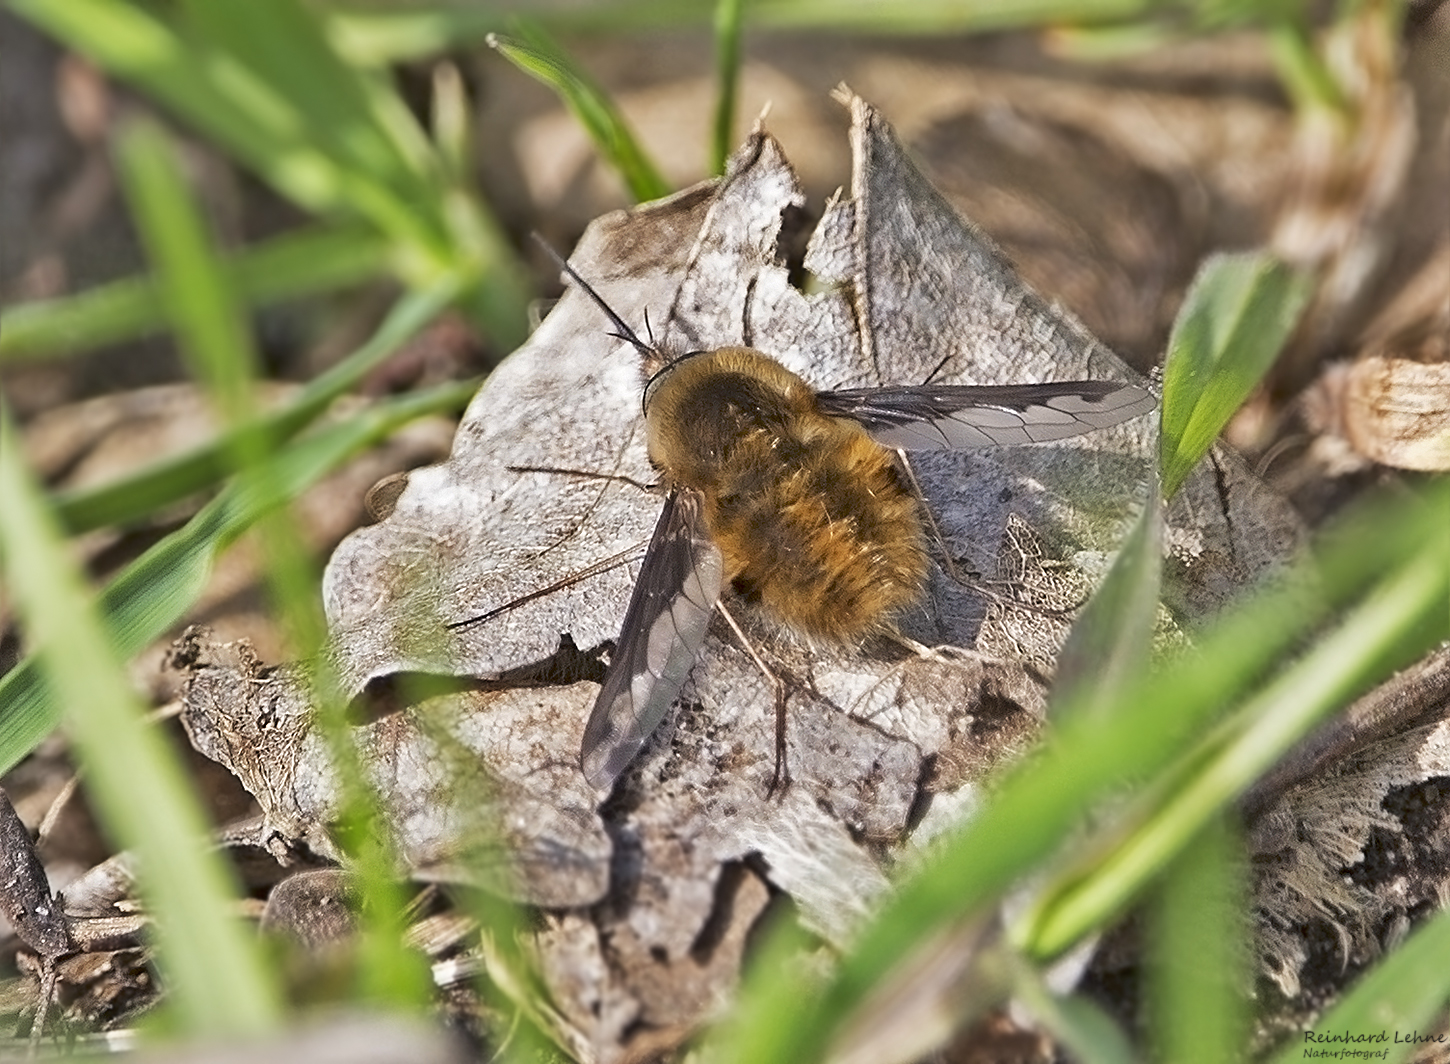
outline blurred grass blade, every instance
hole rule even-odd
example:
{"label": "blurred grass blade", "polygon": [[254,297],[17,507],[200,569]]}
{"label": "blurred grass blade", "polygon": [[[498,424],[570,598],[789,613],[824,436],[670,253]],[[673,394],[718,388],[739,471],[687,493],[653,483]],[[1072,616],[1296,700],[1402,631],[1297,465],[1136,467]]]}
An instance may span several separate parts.
{"label": "blurred grass blade", "polygon": [[1265,33],[1266,42],[1281,84],[1300,114],[1317,111],[1338,115],[1348,115],[1352,107],[1325,55],[1316,45],[1310,25],[1297,18],[1282,17],[1270,20]]}
{"label": "blurred grass blade", "polygon": [[378,68],[434,57],[441,53],[469,50],[486,41],[487,35],[515,27],[521,15],[546,23],[554,32],[615,34],[682,27],[704,29],[710,25],[710,9],[696,0],[609,0],[605,2],[545,5],[525,0],[492,3],[411,8],[394,7],[330,6],[327,11],[329,33],[341,52],[355,63]]}
{"label": "blurred grass blade", "polygon": [[12,0],[12,8],[56,38],[146,92],[223,147],[289,199],[316,213],[363,218],[392,243],[389,261],[410,286],[427,286],[443,274],[461,274],[471,280],[461,302],[505,351],[526,337],[527,277],[496,221],[465,190],[446,184],[444,170],[401,99],[384,80],[347,65],[321,31],[316,13],[294,0],[256,0],[250,4],[187,0],[166,20],[124,0]]}
{"label": "blurred grass blade", "polygon": [[244,106],[252,129],[261,128],[270,139],[306,148],[325,157],[337,183],[329,193],[420,254],[436,256],[440,264],[450,258],[448,228],[441,211],[442,185],[433,154],[422,132],[395,94],[379,91],[373,80],[343,62],[328,42],[316,18],[298,0],[253,0],[249,3],[216,3],[212,0],[181,0],[180,6],[195,42],[231,67],[228,77],[248,77],[247,95],[235,94],[231,102]]}
{"label": "blurred grass blade", "polygon": [[464,78],[455,62],[443,61],[435,65],[432,78],[431,124],[441,164],[445,167],[451,183],[460,184],[469,180],[476,156],[473,130],[476,117],[471,106]]}
{"label": "blurred grass blade", "polygon": [[[734,1008],[723,1020],[704,1059],[733,1064],[771,1060],[772,1047],[791,1040],[797,1022],[809,1023],[820,1014],[819,999],[825,985],[819,973],[801,964],[799,959],[819,945],[797,921],[780,914],[769,920],[766,928],[759,936]],[[842,1013],[829,1037],[834,1037],[855,1016]],[[795,999],[796,1008],[785,1008],[779,998],[787,986]],[[808,1044],[823,1047],[828,1027],[817,1020],[816,1030],[824,1036]],[[801,1055],[801,1062],[825,1055],[819,1051],[814,1055]],[[860,995],[864,998],[869,988],[862,986]]]}
{"label": "blurred grass blade", "polygon": [[1104,63],[1129,59],[1179,43],[1183,35],[1182,27],[1165,22],[1125,22],[1052,27],[1045,35],[1047,47],[1053,55],[1074,61]]}
{"label": "blurred grass blade", "polygon": [[[1138,1059],[1125,1033],[1101,1007],[1082,996],[1059,997],[1053,994],[1035,970],[1030,977],[1020,976],[1013,983],[1012,1001],[1020,1003],[1069,1055],[1069,1059],[1088,1064],[1136,1064]],[[1019,961],[1017,967],[1027,968]]]}
{"label": "blurred grass blade", "polygon": [[600,154],[622,177],[636,202],[658,199],[668,194],[671,190],[612,102],[542,30],[530,23],[520,26],[527,40],[489,33],[487,43],[521,70],[553,89],[587,132]]}
{"label": "blurred grass blade", "polygon": [[1165,361],[1161,434],[1161,477],[1165,497],[1171,498],[1275,360],[1293,330],[1312,290],[1312,277],[1283,265],[1265,252],[1240,255],[1215,255],[1203,264],[1174,323]]}
{"label": "blurred grass blade", "polygon": [[[477,380],[452,384],[382,402],[340,424],[326,427],[299,439],[271,460],[273,471],[265,490],[253,483],[232,485],[177,531],[164,538],[124,570],[109,584],[100,597],[101,612],[117,656],[127,658],[173,628],[203,591],[215,558],[265,513],[297,495],[345,461],[383,439],[411,420],[428,414],[461,411],[478,387]],[[32,659],[27,659],[0,681],[0,774],[10,769],[54,729],[60,718],[59,707]]]}
{"label": "blurred grass blade", "polygon": [[426,192],[435,180],[432,151],[425,136],[398,97],[376,91],[384,82],[358,70],[338,54],[309,6],[294,0],[252,0],[248,3],[217,4],[212,0],[178,0],[178,6],[200,38],[224,51],[265,82],[303,116],[303,127],[323,136],[319,146],[332,158],[345,163],[345,169],[372,175],[397,192]]}
{"label": "blurred grass blade", "polygon": [[716,63],[717,100],[713,129],[711,155],[711,172],[718,175],[724,173],[726,162],[734,146],[734,123],[737,106],[739,75],[741,63],[740,47],[744,20],[744,0],[716,0],[714,18]]}
{"label": "blurred grass blade", "polygon": [[[510,3],[429,5],[339,6],[330,12],[333,32],[343,50],[356,61],[376,66],[419,59],[474,45],[512,15],[527,14],[558,32],[622,32],[680,28],[703,29],[709,25],[710,6],[694,0],[609,0],[605,2],[540,5],[514,0]],[[750,0],[751,25],[763,29],[882,34],[891,36],[964,34],[1028,28],[1124,24],[1163,7],[1148,0],[1045,0],[981,3],[941,0],[905,4],[868,0]],[[1249,12],[1254,5],[1240,5]]]}
{"label": "blurred grass blade", "polygon": [[909,1064],[927,1057],[956,1032],[999,1004],[1010,994],[1007,966],[996,957],[1001,929],[994,916],[974,915],[938,932],[929,943],[880,979],[836,1035],[826,1058],[833,1064]]}
{"label": "blurred grass blade", "polygon": [[[1264,740],[1276,756],[1318,711],[1331,688],[1346,693],[1385,675],[1406,656],[1446,635],[1448,549],[1444,515],[1450,503],[1450,483],[1430,483],[1421,498],[1374,500],[1356,510],[1339,534],[1326,540],[1320,557],[1305,562],[1201,634],[1197,653],[1183,656],[1158,673],[1137,678],[1124,693],[1119,709],[1107,720],[1069,711],[1062,726],[1033,757],[1007,771],[988,804],[942,847],[921,874],[899,885],[818,995],[805,995],[793,967],[759,968],[744,997],[748,1008],[731,1027],[728,1059],[764,1064],[794,1064],[814,1060],[890,969],[947,927],[997,902],[1003,892],[1077,830],[1086,811],[1134,780],[1150,779],[1176,763],[1221,716],[1333,610],[1362,598],[1362,603],[1316,655],[1329,660],[1332,676],[1312,678],[1312,688],[1295,694],[1282,679],[1259,702],[1287,700],[1289,710],[1263,730],[1244,732],[1236,749]],[[1205,794],[1232,794],[1222,778],[1204,775],[1188,807],[1197,817],[1178,815],[1179,825],[1199,826],[1224,803],[1204,804]],[[1036,924],[1017,924],[1014,938],[1043,954],[1067,939],[1058,932],[1049,941]],[[1352,650],[1355,639],[1369,640],[1365,650]],[[1319,595],[1304,593],[1317,580]]]}
{"label": "blurred grass blade", "polygon": [[7,580],[56,701],[64,706],[72,741],[86,772],[95,810],[115,843],[140,855],[142,887],[158,930],[160,965],[167,974],[171,1000],[184,1029],[197,1034],[237,1037],[259,1034],[280,1025],[282,1009],[255,942],[228,908],[237,890],[209,842],[206,824],[176,751],[167,746],[160,731],[147,725],[110,639],[87,604],[83,586],[20,460],[20,448],[6,411],[0,410],[0,494],[5,500],[0,526]]}
{"label": "blurred grass blade", "polygon": [[335,8],[327,12],[327,31],[341,53],[357,65],[377,68],[434,57],[462,48],[474,48],[485,41],[488,34],[504,29],[514,15],[502,8],[491,4],[486,7],[479,5],[461,8],[411,10],[389,9],[366,10]]}
{"label": "blurred grass blade", "polygon": [[202,445],[109,484],[57,494],[55,504],[58,517],[68,532],[76,533],[110,525],[133,523],[168,505],[219,483],[234,471],[236,465],[227,455],[234,453],[236,432],[265,436],[276,447],[319,418],[335,400],[358,385],[372,371],[405,344],[455,298],[460,285],[447,278],[436,286],[402,297],[371,338],[355,352],[305,385],[285,406]]}
{"label": "blurred grass blade", "polygon": [[[240,480],[271,475],[267,459],[274,445],[268,434],[257,431],[255,383],[260,365],[248,325],[220,266],[208,229],[185,181],[172,146],[158,127],[143,119],[123,128],[118,141],[119,171],[135,225],[151,261],[183,357],[225,425]],[[312,590],[318,583],[315,567],[285,504],[262,519],[257,530],[265,563],[263,573],[283,630],[291,637],[291,656],[312,659],[325,639],[325,623]]]}
{"label": "blurred grass blade", "polygon": [[[411,286],[431,284],[442,274],[460,273],[472,280],[460,302],[505,352],[527,338],[526,305],[531,294],[526,274],[498,222],[469,190],[448,181],[449,170],[386,75],[371,76],[344,61],[328,40],[316,11],[296,0],[255,0],[251,3],[216,3],[212,0],[185,0],[185,8],[201,39],[254,76],[254,89],[264,89],[296,112],[301,144],[323,151],[335,170],[338,194],[352,210],[368,218],[397,243],[399,271]],[[269,117],[260,109],[248,117]]]}
{"label": "blurred grass blade", "polygon": [[[177,335],[179,348],[194,378],[201,384],[230,429],[254,416],[254,381],[259,363],[249,329],[212,247],[211,238],[180,171],[180,165],[168,140],[154,123],[141,119],[122,128],[117,144],[117,159],[133,222],[150,259],[167,316]],[[268,445],[266,439],[253,435],[234,436],[239,462],[260,455]]]}
{"label": "blurred grass blade", "polygon": [[1248,1028],[1241,988],[1251,984],[1247,962],[1252,950],[1247,916],[1251,909],[1243,874],[1246,856],[1231,813],[1217,815],[1172,861],[1153,900],[1146,940],[1148,953],[1146,998],[1157,1059],[1183,1064],[1229,1064],[1240,1059]]}
{"label": "blurred grass blade", "polygon": [[[102,285],[71,296],[11,306],[0,317],[0,364],[73,356],[91,349],[160,332],[166,323],[160,297],[150,277],[133,277]],[[388,244],[370,232],[356,226],[299,230],[247,248],[228,258],[224,266],[229,282],[241,300],[256,308],[351,286],[385,271],[389,262]]]}
{"label": "blurred grass blade", "polygon": [[[358,93],[349,92],[326,110],[340,117],[340,128],[316,129],[307,112],[312,100],[289,98],[267,79],[267,71],[250,70],[236,54],[205,39],[194,23],[195,9],[185,8],[166,22],[138,5],[116,0],[72,0],[60,5],[41,0],[13,0],[11,7],[58,39],[144,90],[219,142],[295,202],[320,213],[354,209],[395,239],[399,234],[394,227],[401,224],[405,233],[416,234],[417,224],[405,218],[393,192],[366,171],[348,172],[331,154],[349,134],[362,136],[376,149],[377,131],[364,129],[372,119],[357,113]],[[279,17],[277,44],[285,43],[280,24],[296,25],[291,0],[261,0],[253,4],[217,4],[217,8],[254,9],[258,18]],[[306,44],[292,45],[285,56],[290,62]],[[310,61],[328,64],[326,55],[312,54]],[[388,152],[373,150],[371,162]],[[385,165],[390,177],[397,165]]]}
{"label": "blurred grass blade", "polygon": [[1163,515],[1161,498],[1156,483],[1149,485],[1149,500],[1133,531],[1121,547],[1107,576],[1075,620],[1059,656],[1048,708],[1049,719],[1061,720],[1060,707],[1071,704],[1075,711],[1098,716],[1110,714],[1126,684],[1148,665],[1157,616],[1163,557]]}
{"label": "blurred grass blade", "polygon": [[1380,1058],[1393,1064],[1415,1058],[1421,1060],[1444,1059],[1433,1054],[1425,1055],[1429,1041],[1415,1042],[1415,1038],[1443,1037],[1444,1010],[1450,998],[1450,965],[1445,964],[1450,952],[1450,912],[1442,911],[1412,933],[1402,944],[1365,974],[1360,981],[1306,1032],[1327,1038],[1342,1034],[1385,1037],[1389,1044],[1367,1043],[1346,1046],[1342,1041],[1311,1044],[1302,1037],[1286,1038],[1283,1050],[1272,1059],[1272,1064],[1296,1064],[1306,1058],[1306,1048],[1322,1049],[1328,1054],[1360,1048],[1369,1052],[1386,1054]]}
{"label": "blurred grass blade", "polygon": [[818,29],[838,33],[877,33],[885,35],[934,35],[976,33],[1062,24],[1080,25],[1101,22],[1125,22],[1163,6],[1148,0],[1023,0],[965,3],[955,0],[919,0],[909,4],[889,3],[878,0],[752,0],[752,20],[757,26],[781,29]]}
{"label": "blurred grass blade", "polygon": [[1013,940],[1033,956],[1053,957],[1123,910],[1154,874],[1176,856],[1214,816],[1272,766],[1311,729],[1398,668],[1408,664],[1450,635],[1446,604],[1450,597],[1450,551],[1425,526],[1420,547],[1390,564],[1382,582],[1331,631],[1203,741],[1187,752],[1180,767],[1169,770],[1163,783],[1139,796],[1113,827],[1110,853],[1089,845],[1087,855],[1043,891],[1013,929]]}
{"label": "blurred grass blade", "polygon": [[[185,358],[227,424],[240,489],[282,501],[261,514],[256,526],[263,578],[291,656],[308,663],[306,674],[317,721],[341,785],[340,814],[333,829],[349,853],[359,895],[358,996],[389,1007],[425,1005],[432,986],[420,957],[403,946],[405,897],[394,873],[399,864],[373,790],[367,785],[358,752],[352,742],[345,704],[321,651],[327,635],[317,590],[316,565],[289,511],[290,493],[271,483],[277,472],[269,461],[271,439],[246,428],[256,425],[254,385],[257,361],[243,317],[223,277],[208,234],[168,142],[156,127],[139,123],[124,132],[119,142],[122,177],[137,225],[151,259]],[[218,30],[232,29],[229,41],[235,46],[258,28],[247,20],[222,20]],[[232,10],[229,5],[217,5],[212,11]]]}

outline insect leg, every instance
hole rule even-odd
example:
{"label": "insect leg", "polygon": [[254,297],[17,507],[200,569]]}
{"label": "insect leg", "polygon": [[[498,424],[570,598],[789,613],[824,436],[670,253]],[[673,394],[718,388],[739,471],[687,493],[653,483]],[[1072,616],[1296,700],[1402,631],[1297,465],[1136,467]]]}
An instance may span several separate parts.
{"label": "insect leg", "polygon": [[659,483],[647,484],[622,474],[591,471],[548,466],[524,465],[510,465],[505,467],[510,472],[551,474],[582,479],[620,482],[628,484],[648,494],[659,494]]}
{"label": "insect leg", "polygon": [[786,713],[787,689],[783,680],[766,664],[742,629],[725,603],[717,602],[717,608],[735,634],[741,645],[751,657],[763,675],[774,687],[776,728],[775,745],[775,764],[771,782],[766,792],[767,798],[773,796],[779,787],[782,796],[791,783],[788,764],[786,733]]}
{"label": "insect leg", "polygon": [[[634,560],[646,544],[640,543],[576,571],[544,587],[511,600],[484,613],[459,621],[447,623],[444,627],[453,631],[482,623],[527,603]],[[619,474],[536,466],[508,466],[509,471],[525,473],[532,472],[627,483],[646,492],[651,492],[651,487]],[[580,527],[602,498],[605,486],[580,521]],[[565,541],[567,536],[539,553],[538,558],[555,549]]]}
{"label": "insect leg", "polygon": [[484,613],[462,620],[448,623],[444,627],[450,631],[473,626],[495,618],[526,603],[571,586],[581,581],[631,562],[638,558],[645,545],[642,541],[617,553],[574,572],[544,587],[513,599]]}

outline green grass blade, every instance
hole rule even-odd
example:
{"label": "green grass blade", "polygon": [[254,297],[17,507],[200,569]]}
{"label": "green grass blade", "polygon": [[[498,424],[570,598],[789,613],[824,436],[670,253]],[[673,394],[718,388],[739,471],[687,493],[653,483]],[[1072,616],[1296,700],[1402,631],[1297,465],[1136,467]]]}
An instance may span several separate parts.
{"label": "green grass blade", "polygon": [[1280,17],[1269,22],[1265,36],[1280,82],[1300,114],[1318,111],[1347,116],[1352,106],[1323,52],[1316,46],[1309,20]]}
{"label": "green grass blade", "polygon": [[[1101,1007],[1083,996],[1058,997],[1046,986],[1040,972],[1030,969],[1014,981],[1012,999],[1021,1003],[1070,1056],[1083,1064],[1137,1064],[1138,1059],[1126,1034]],[[1019,961],[1017,967],[1028,969]]]}
{"label": "green grass blade", "polygon": [[411,287],[431,285],[440,275],[461,274],[472,279],[460,302],[504,351],[527,336],[527,276],[496,220],[466,190],[446,184],[442,167],[401,100],[382,79],[347,65],[321,30],[318,16],[294,0],[257,0],[251,4],[191,2],[182,6],[179,17],[164,20],[122,0],[14,0],[12,7],[43,30],[138,87],[212,139],[292,201],[322,215],[363,218],[391,243],[390,263]]}
{"label": "green grass blade", "polygon": [[[216,557],[264,514],[297,495],[345,461],[383,439],[411,420],[434,413],[453,413],[462,409],[477,389],[477,380],[446,385],[377,404],[343,422],[300,438],[271,460],[272,472],[265,486],[233,484],[181,528],[161,540],[125,569],[107,587],[100,597],[101,612],[117,655],[128,658],[176,626],[204,589]],[[54,729],[60,718],[59,707],[33,659],[28,659],[0,680],[0,774],[10,769]]]}
{"label": "green grass blade", "polygon": [[976,0],[970,4],[952,0],[919,0],[908,5],[877,0],[752,0],[752,20],[757,26],[781,29],[816,29],[845,32],[911,35],[920,34],[978,33],[1055,24],[1081,25],[1102,22],[1123,22],[1149,13],[1162,5],[1154,0]]}
{"label": "green grass blade", "polygon": [[[257,522],[267,586],[294,654],[306,662],[327,662],[319,652],[327,632],[315,591],[317,583],[312,560],[284,505],[291,496],[274,482],[278,474],[269,458],[272,440],[245,427],[256,424],[253,388],[256,360],[242,314],[228,286],[169,144],[156,128],[140,122],[124,132],[119,142],[120,170],[142,240],[155,264],[157,285],[188,362],[231,428],[228,457],[238,470],[238,493],[277,499],[282,504],[264,509]],[[360,948],[369,962],[359,967],[370,998],[395,1004],[424,1002],[431,986],[416,957],[404,955],[401,943],[402,899],[392,874],[397,866],[384,829],[352,831],[362,905]],[[344,703],[320,668],[315,669],[313,692],[325,734],[338,739],[331,752],[345,787],[343,822],[374,827],[379,819],[347,735]],[[245,37],[246,26],[232,26],[237,37]]]}
{"label": "green grass blade", "polygon": [[369,199],[347,181],[330,158],[309,141],[307,125],[298,109],[225,52],[218,53],[205,43],[183,33],[184,21],[166,22],[137,5],[115,0],[71,0],[63,5],[40,0],[12,0],[12,8],[50,34],[164,103],[189,123],[218,140],[285,195],[311,210],[328,213],[364,205],[348,201]]}
{"label": "green grass blade", "polygon": [[235,102],[248,105],[253,124],[283,107],[267,130],[271,140],[302,140],[330,163],[338,197],[415,252],[436,255],[440,262],[448,260],[450,241],[441,208],[442,185],[433,155],[415,122],[393,111],[394,96],[378,92],[365,74],[341,61],[313,15],[295,0],[254,0],[250,3],[216,3],[211,0],[183,0],[182,6],[196,42],[232,66],[231,76],[247,75],[246,94],[237,92]]}
{"label": "green grass blade", "polygon": [[261,0],[248,4],[218,4],[208,0],[188,0],[187,9],[202,40],[252,75],[255,88],[263,86],[293,109],[306,145],[322,151],[333,167],[343,201],[395,240],[399,273],[413,286],[432,283],[441,274],[461,273],[474,279],[461,296],[460,305],[485,328],[501,350],[509,350],[527,337],[526,304],[531,295],[527,277],[502,228],[477,198],[460,185],[449,183],[447,168],[385,75],[372,76],[345,62],[329,41],[315,12],[295,0]]}
{"label": "green grass blade", "polygon": [[1248,1028],[1242,989],[1250,980],[1247,962],[1252,950],[1247,922],[1251,908],[1243,872],[1247,858],[1230,815],[1221,815],[1213,819],[1171,863],[1152,902],[1146,938],[1148,979],[1145,993],[1157,1058],[1179,1064],[1233,1064],[1240,1059]]}
{"label": "green grass blade", "polygon": [[509,30],[521,15],[544,23],[557,32],[600,33],[623,33],[653,29],[709,26],[709,8],[695,0],[609,0],[586,4],[559,4],[548,8],[530,0],[513,0],[485,5],[439,6],[424,9],[333,7],[328,12],[329,32],[341,52],[360,65],[380,67],[478,46],[492,33]]}
{"label": "green grass blade", "polygon": [[744,0],[716,0],[714,22],[716,58],[717,102],[713,126],[710,164],[712,173],[723,174],[726,162],[734,146],[734,124],[737,105],[739,76],[741,64],[741,42],[744,20]]}
{"label": "green grass blade", "polygon": [[1446,604],[1450,599],[1450,553],[1427,528],[1421,547],[1387,571],[1386,577],[1338,627],[1238,711],[1185,759],[1189,766],[1171,788],[1153,788],[1137,800],[1112,830],[1116,837],[1126,825],[1139,824],[1106,855],[1094,852],[1081,863],[1080,882],[1072,871],[1061,877],[1062,886],[1049,886],[1021,920],[1013,936],[1030,954],[1054,956],[1123,910],[1154,874],[1176,855],[1214,815],[1276,763],[1307,732],[1397,668],[1405,666],[1450,635]]}
{"label": "green grass blade", "polygon": [[[155,284],[147,277],[132,277],[102,285],[74,295],[12,306],[0,316],[0,365],[73,356],[94,348],[159,332],[164,328],[165,316]],[[389,245],[369,231],[353,226],[295,231],[231,255],[224,266],[228,282],[241,300],[251,306],[266,306],[355,285],[389,268]]]}
{"label": "green grass blade", "polygon": [[[167,316],[176,332],[184,360],[230,427],[253,416],[258,359],[243,314],[212,249],[211,239],[184,180],[170,143],[155,124],[141,120],[122,130],[118,143],[119,169],[135,225],[150,257]],[[236,451],[242,459],[259,453],[266,443],[259,436],[236,436]]]}
{"label": "green grass blade", "polygon": [[6,413],[0,410],[0,495],[5,501],[0,527],[7,580],[56,700],[64,707],[72,742],[85,769],[94,807],[114,842],[139,854],[142,889],[156,923],[160,964],[167,975],[172,1003],[184,1029],[197,1034],[237,1037],[259,1034],[280,1025],[282,1008],[257,946],[228,908],[237,891],[219,857],[211,850],[205,821],[176,751],[165,744],[160,731],[147,725],[112,644],[87,602],[81,580],[19,459],[20,448]]}
{"label": "green grass blade", "polygon": [[1171,498],[1272,364],[1294,328],[1312,290],[1312,278],[1281,264],[1267,253],[1213,256],[1202,266],[1176,319],[1166,352],[1161,430],[1161,464],[1164,495]]}
{"label": "green grass blade", "polygon": [[435,65],[432,77],[433,95],[430,122],[437,147],[440,164],[445,168],[450,184],[460,185],[468,180],[474,166],[476,147],[473,131],[477,117],[470,102],[468,88],[456,63],[445,61]]}
{"label": "green grass blade", "polygon": [[[599,0],[595,3],[543,5],[522,0],[484,5],[435,5],[421,9],[351,7],[330,12],[331,31],[341,50],[358,62],[374,66],[421,58],[475,45],[492,33],[506,28],[512,18],[525,15],[560,33],[607,33],[708,27],[712,8],[695,0]],[[962,34],[1024,28],[1119,24],[1153,14],[1163,6],[1151,0],[993,0],[965,3],[954,0],[937,0],[908,4],[878,0],[750,0],[751,25],[763,29],[906,35]]]}
{"label": "green grass blade", "polygon": [[526,40],[494,34],[487,36],[488,44],[521,70],[554,90],[590,136],[600,154],[622,177],[636,202],[658,199],[672,191],[608,96],[537,26],[528,25],[523,28]]}
{"label": "green grass blade", "polygon": [[1163,511],[1156,483],[1149,488],[1149,501],[1129,538],[1124,542],[1107,576],[1075,620],[1057,661],[1057,670],[1049,705],[1049,717],[1061,721],[1060,706],[1069,705],[1076,711],[1103,717],[1110,714],[1126,684],[1148,665],[1157,615],[1163,559]]}
{"label": "green grass blade", "polygon": [[237,432],[263,436],[276,447],[316,420],[337,398],[355,387],[373,370],[401,347],[455,298],[460,286],[447,278],[436,285],[401,298],[372,337],[354,353],[308,383],[286,406],[205,444],[109,484],[56,495],[56,516],[71,534],[114,524],[130,524],[159,509],[215,485],[236,470],[232,458]]}

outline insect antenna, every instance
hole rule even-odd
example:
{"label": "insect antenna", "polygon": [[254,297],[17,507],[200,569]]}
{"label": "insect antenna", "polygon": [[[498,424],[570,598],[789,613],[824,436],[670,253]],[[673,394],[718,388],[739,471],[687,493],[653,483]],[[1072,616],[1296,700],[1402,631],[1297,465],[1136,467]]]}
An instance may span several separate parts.
{"label": "insect antenna", "polygon": [[[655,354],[651,336],[651,344],[643,343],[636,334],[581,275],[538,233],[534,231],[532,235],[537,244],[552,258],[562,271],[603,311],[615,328],[609,335],[628,342],[642,354],[647,356]],[[648,320],[646,314],[646,329],[648,334]]]}
{"label": "insect antenna", "polygon": [[928,384],[936,377],[952,358],[952,355],[948,354],[942,358],[936,366],[926,377],[922,382],[923,387]]}

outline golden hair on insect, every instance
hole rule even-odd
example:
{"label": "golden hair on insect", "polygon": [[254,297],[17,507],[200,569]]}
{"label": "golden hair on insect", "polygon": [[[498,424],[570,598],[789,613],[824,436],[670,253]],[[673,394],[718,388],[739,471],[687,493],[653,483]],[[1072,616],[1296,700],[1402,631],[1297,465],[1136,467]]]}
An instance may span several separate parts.
{"label": "golden hair on insect", "polygon": [[929,569],[918,505],[892,453],[875,443],[856,422],[822,414],[813,387],[781,364],[753,349],[729,346],[674,363],[652,390],[646,413],[649,456],[671,489],[692,489],[702,497],[704,525],[723,558],[723,578],[738,594],[806,634],[848,643],[886,627],[890,615],[921,597]]}

